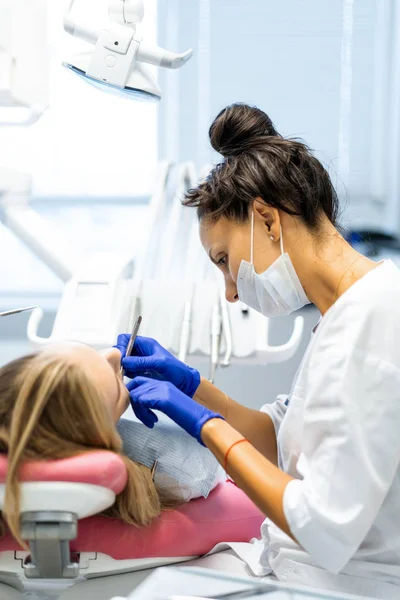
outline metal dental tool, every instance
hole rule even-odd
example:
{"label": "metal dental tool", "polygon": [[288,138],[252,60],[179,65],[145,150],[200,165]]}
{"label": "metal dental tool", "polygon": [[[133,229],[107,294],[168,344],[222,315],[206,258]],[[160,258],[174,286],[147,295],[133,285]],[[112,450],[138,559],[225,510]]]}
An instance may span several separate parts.
{"label": "metal dental tool", "polygon": [[211,342],[210,371],[209,382],[214,383],[216,371],[218,365],[219,359],[220,347],[222,331],[222,325],[220,309],[220,305],[218,302],[214,307],[212,315],[211,326]]}
{"label": "metal dental tool", "polygon": [[225,291],[223,286],[221,286],[220,291],[221,313],[222,321],[222,325],[225,341],[226,346],[225,355],[221,363],[222,367],[229,367],[232,355],[232,334],[231,325],[227,303],[225,296]]}
{"label": "metal dental tool", "polygon": [[185,304],[184,309],[182,326],[180,340],[179,352],[178,357],[181,362],[186,362],[186,357],[188,353],[189,349],[190,339],[191,325],[192,303],[192,293],[191,296]]}
{"label": "metal dental tool", "polygon": [[33,310],[36,308],[38,308],[38,305],[34,305],[36,306],[32,306],[16,309],[15,309],[3,312],[0,312],[0,317],[11,315]]}
{"label": "metal dental tool", "polygon": [[[127,357],[131,356],[135,341],[137,337],[140,325],[142,321],[142,316],[138,316],[133,328],[127,347],[126,354]],[[125,369],[121,366],[120,372],[122,377],[125,375]]]}

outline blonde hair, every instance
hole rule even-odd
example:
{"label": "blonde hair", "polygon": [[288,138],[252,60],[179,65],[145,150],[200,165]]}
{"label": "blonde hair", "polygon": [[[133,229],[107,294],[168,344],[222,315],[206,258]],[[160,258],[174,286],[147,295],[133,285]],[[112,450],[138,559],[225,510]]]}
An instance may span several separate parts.
{"label": "blonde hair", "polygon": [[105,514],[136,526],[148,526],[163,510],[180,504],[176,498],[169,497],[161,490],[157,490],[153,482],[150,469],[132,461],[122,454],[122,441],[108,412],[101,392],[77,361],[59,353],[44,351],[14,360],[0,369],[0,452],[8,454],[8,466],[3,516],[12,534],[22,547],[28,548],[21,538],[20,525],[20,488],[18,475],[21,464],[25,461],[34,460],[61,459],[98,449],[105,449],[117,453],[124,460],[128,474],[127,484],[122,492],[117,496],[114,504]]}

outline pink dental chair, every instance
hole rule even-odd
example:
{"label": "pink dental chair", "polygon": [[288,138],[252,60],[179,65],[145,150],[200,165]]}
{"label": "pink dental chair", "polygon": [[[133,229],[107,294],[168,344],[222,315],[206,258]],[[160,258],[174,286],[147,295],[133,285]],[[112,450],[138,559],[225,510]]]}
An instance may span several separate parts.
{"label": "pink dental chair", "polygon": [[[8,532],[0,541],[0,600],[21,598],[24,591],[52,590],[47,597],[62,598],[108,600],[114,596],[127,595],[156,567],[187,561],[208,553],[218,542],[246,542],[259,535],[263,515],[237,487],[229,482],[219,485],[207,499],[194,500],[172,511],[165,512],[148,528],[139,528],[98,515],[113,504],[116,496],[124,488],[127,478],[126,468],[121,458],[112,452],[96,451],[64,460],[26,463],[21,470],[21,530],[23,539],[29,544],[30,552],[23,550]],[[7,457],[0,454],[0,510],[4,503]]]}

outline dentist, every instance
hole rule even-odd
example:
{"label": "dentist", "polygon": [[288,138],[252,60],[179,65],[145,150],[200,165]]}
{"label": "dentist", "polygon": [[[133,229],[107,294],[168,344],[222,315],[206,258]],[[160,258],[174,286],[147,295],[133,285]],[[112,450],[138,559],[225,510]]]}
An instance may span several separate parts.
{"label": "dentist", "polygon": [[[267,516],[261,531],[265,546],[259,561],[281,580],[378,598],[400,598],[400,272],[390,260],[376,264],[351,248],[335,228],[338,206],[336,193],[325,169],[304,144],[280,137],[265,112],[239,103],[222,110],[210,128],[211,145],[224,156],[205,181],[187,194],[184,205],[197,208],[201,241],[212,262],[219,268],[225,280],[226,297],[231,303],[240,300],[267,317],[284,316],[312,301],[322,314],[292,387],[288,403],[280,401],[265,405],[259,412],[241,406],[151,339],[137,338],[135,356],[123,358],[122,363],[130,379],[128,388],[134,413],[150,428],[157,419],[154,410],[166,414],[213,453],[232,478]],[[119,336],[118,347],[125,356],[127,336]]]}

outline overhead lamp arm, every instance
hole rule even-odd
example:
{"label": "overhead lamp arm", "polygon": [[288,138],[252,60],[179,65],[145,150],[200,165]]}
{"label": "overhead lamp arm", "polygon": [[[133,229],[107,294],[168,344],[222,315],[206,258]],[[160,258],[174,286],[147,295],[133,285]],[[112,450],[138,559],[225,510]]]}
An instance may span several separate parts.
{"label": "overhead lamp arm", "polygon": [[96,44],[100,31],[77,23],[71,18],[71,13],[75,0],[69,0],[69,4],[66,13],[64,17],[64,28],[66,32],[73,36],[88,42],[92,44]]}
{"label": "overhead lamp arm", "polygon": [[172,69],[178,69],[189,60],[193,53],[192,49],[180,54],[166,50],[154,44],[148,44],[144,39],[140,43],[137,54],[137,60],[143,62],[154,65]]}
{"label": "overhead lamp arm", "polygon": [[[131,30],[133,34],[130,38],[135,40],[138,44],[138,48],[136,56],[136,60],[142,62],[162,67],[173,69],[178,69],[189,60],[193,53],[192,49],[180,54],[166,50],[154,44],[146,42],[142,37],[136,37],[136,24],[142,21],[144,15],[143,0],[109,0],[109,6],[110,30],[122,33],[122,28]],[[69,0],[68,8],[64,20],[64,29],[73,36],[95,45],[98,41],[102,31],[100,31],[78,23],[71,18],[71,13],[75,0]]]}
{"label": "overhead lamp arm", "polygon": [[108,12],[110,20],[111,20],[120,24],[134,26],[143,20],[144,14],[144,9],[143,0],[109,0],[109,7]]}

